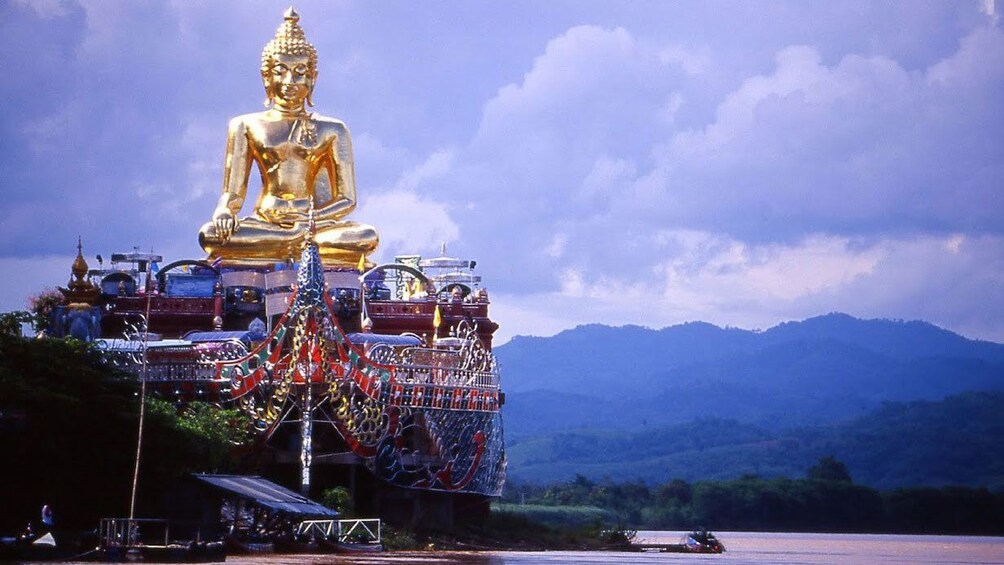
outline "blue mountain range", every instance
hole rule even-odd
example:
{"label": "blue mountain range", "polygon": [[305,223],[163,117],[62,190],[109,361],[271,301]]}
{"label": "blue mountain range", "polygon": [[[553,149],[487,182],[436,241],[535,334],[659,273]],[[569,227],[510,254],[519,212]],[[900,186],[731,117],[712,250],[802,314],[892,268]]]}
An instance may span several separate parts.
{"label": "blue mountain range", "polygon": [[[1004,422],[1004,386],[1004,344],[969,339],[922,321],[864,320],[836,312],[755,332],[697,322],[655,330],[639,327],[582,326],[550,337],[517,337],[495,350],[502,367],[507,400],[504,411],[512,477],[536,480],[561,480],[589,468],[576,461],[600,462],[590,449],[601,444],[606,454],[618,454],[617,465],[602,463],[590,475],[609,473],[648,480],[723,478],[745,474],[793,474],[802,463],[807,467],[827,447],[842,452],[849,463],[858,455],[872,467],[857,469],[875,486],[911,486],[917,484],[1004,484],[1004,477],[986,469],[958,479],[923,467],[901,479],[882,468],[897,464],[864,454],[890,449],[876,444],[883,433],[866,434],[848,444],[859,428],[903,427],[916,433],[911,442],[961,442],[961,448],[979,443],[972,433],[989,433]],[[657,463],[650,459],[678,457],[681,444],[666,438],[696,435],[714,436],[695,444],[703,451],[714,450],[729,463],[717,465],[691,454],[688,465]],[[778,466],[761,457],[773,446],[790,442]],[[957,409],[963,394],[979,422],[953,422],[968,412]],[[642,458],[636,445],[648,438],[663,438],[652,442]],[[898,407],[908,423],[891,417]],[[999,451],[1004,453],[1004,434],[998,434]],[[927,429],[933,423],[950,429],[939,431]],[[901,461],[913,457],[897,448]],[[618,450],[617,445],[635,444],[635,448]],[[970,436],[954,437],[964,428]],[[1000,410],[987,409],[1001,401]]]}

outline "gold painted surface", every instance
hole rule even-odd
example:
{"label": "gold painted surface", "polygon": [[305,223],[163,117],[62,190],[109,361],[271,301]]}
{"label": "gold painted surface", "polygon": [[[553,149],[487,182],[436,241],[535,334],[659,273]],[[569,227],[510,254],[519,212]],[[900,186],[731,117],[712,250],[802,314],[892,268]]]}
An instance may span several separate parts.
{"label": "gold painted surface", "polygon": [[[350,133],[342,121],[307,111],[317,76],[316,50],[306,39],[298,23],[299,17],[292,8],[287,11],[274,39],[265,46],[262,56],[261,72],[269,110],[235,117],[230,121],[225,161],[223,191],[211,219],[200,228],[199,241],[211,261],[219,258],[232,263],[265,264],[284,261],[299,254],[308,228],[308,212],[313,205],[316,221],[316,241],[325,265],[355,266],[378,246],[378,235],[374,227],[344,219],[356,206],[356,191]],[[252,215],[237,219],[248,192],[248,179],[254,167],[260,173],[262,188]]]}
{"label": "gold painted surface", "polygon": [[100,288],[86,278],[89,267],[82,254],[82,241],[78,236],[78,253],[71,266],[71,277],[67,283],[67,287],[58,289],[64,296],[71,308],[82,309],[86,310],[96,302],[100,294]]}

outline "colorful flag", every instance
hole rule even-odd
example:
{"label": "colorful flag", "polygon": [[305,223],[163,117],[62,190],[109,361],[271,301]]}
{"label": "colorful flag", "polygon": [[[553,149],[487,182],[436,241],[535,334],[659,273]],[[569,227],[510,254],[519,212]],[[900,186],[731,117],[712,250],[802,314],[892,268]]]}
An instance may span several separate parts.
{"label": "colorful flag", "polygon": [[434,328],[438,329],[442,323],[442,319],[440,310],[438,304],[437,304],[435,308],[433,322]]}

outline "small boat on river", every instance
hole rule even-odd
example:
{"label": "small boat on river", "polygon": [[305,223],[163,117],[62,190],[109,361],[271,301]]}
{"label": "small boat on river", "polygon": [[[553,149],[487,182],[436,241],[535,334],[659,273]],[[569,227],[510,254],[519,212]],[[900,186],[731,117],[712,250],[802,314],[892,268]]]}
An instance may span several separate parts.
{"label": "small boat on river", "polygon": [[681,541],[675,544],[667,544],[636,542],[632,542],[629,547],[629,551],[641,552],[719,554],[724,552],[725,548],[721,541],[712,533],[702,528],[698,528],[684,535]]}

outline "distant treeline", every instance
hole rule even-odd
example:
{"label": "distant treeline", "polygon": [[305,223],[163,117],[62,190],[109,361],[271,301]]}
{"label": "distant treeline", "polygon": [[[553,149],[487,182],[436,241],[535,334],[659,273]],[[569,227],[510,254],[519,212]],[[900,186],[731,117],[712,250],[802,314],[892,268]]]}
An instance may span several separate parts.
{"label": "distant treeline", "polygon": [[[687,482],[678,479],[652,487],[640,482],[615,483],[608,481],[594,482],[581,475],[566,483],[549,485],[509,484],[502,500],[507,511],[519,513],[522,504],[533,518],[571,526],[581,525],[583,509],[593,509],[596,520],[623,527],[640,529],[683,530],[701,526],[719,530],[998,535],[1004,534],[1004,493],[971,487],[905,488],[882,492],[852,482],[843,464],[831,457],[823,457],[804,479],[775,478],[765,479],[750,475],[736,480]],[[555,512],[540,512],[547,507],[555,508]]]}

